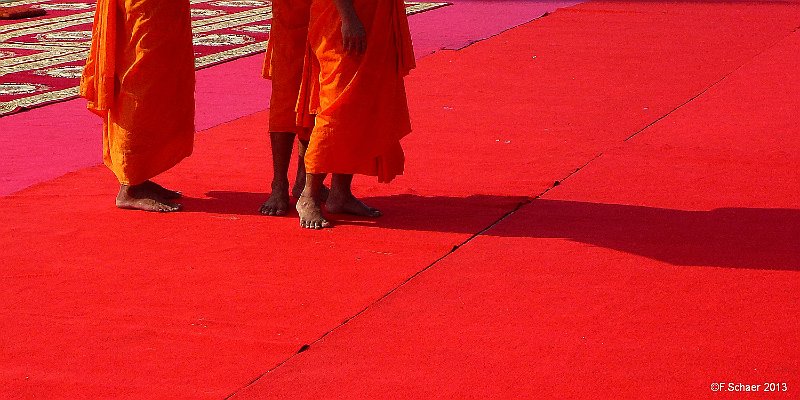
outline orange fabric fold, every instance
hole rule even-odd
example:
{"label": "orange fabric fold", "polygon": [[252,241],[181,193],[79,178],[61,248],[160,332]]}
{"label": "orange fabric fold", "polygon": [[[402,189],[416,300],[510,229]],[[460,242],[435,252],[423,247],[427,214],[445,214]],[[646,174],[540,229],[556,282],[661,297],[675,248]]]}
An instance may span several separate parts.
{"label": "orange fabric fold", "polygon": [[94,21],[92,43],[81,81],[80,94],[88,100],[88,109],[103,118],[103,162],[114,172],[121,184],[137,185],[172,167],[192,153],[194,132],[194,59],[189,2],[185,0],[99,0]]}
{"label": "orange fabric fold", "polygon": [[[306,47],[310,7],[310,0],[273,0],[272,8],[273,14],[271,23],[270,38],[268,42],[262,74],[266,79],[272,79],[272,90],[270,103],[269,131],[274,132],[295,132],[302,135],[305,130],[299,128],[296,123],[296,106],[301,83]],[[309,137],[300,137],[305,141]]]}
{"label": "orange fabric fold", "polygon": [[115,72],[117,17],[117,6],[115,1],[99,0],[97,3],[93,26],[92,39],[89,56],[86,62],[80,84],[80,94],[88,100],[88,109],[103,117],[113,103],[115,92]]}
{"label": "orange fabric fold", "polygon": [[308,40],[310,55],[307,59],[305,73],[298,105],[298,122],[307,123],[313,118],[314,126],[305,160],[306,170],[311,173],[363,174],[378,177],[379,182],[388,182],[404,171],[404,155],[399,139],[411,132],[411,128],[403,79],[414,66],[413,48],[403,0],[354,0],[354,7],[367,32],[367,51],[360,56],[346,55],[343,50],[340,17],[332,0],[312,0]]}

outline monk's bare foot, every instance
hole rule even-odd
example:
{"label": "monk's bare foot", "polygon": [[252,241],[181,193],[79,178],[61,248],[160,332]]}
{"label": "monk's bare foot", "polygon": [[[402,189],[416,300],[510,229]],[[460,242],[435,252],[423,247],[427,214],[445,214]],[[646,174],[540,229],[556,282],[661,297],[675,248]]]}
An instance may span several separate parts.
{"label": "monk's bare foot", "polygon": [[153,191],[147,189],[145,185],[140,184],[135,186],[122,185],[116,199],[116,207],[124,209],[131,209],[155,212],[173,212],[181,210],[181,204],[171,203],[166,201],[159,196]]}
{"label": "monk's bare foot", "polygon": [[[305,184],[305,177],[301,178],[297,178],[293,187],[291,191],[291,195],[296,198],[299,198],[302,194]],[[322,202],[325,202],[329,196],[330,190],[327,186],[321,186],[319,194]]]}
{"label": "monk's bare foot", "polygon": [[182,197],[182,193],[178,191],[174,191],[166,188],[152,181],[149,180],[144,182],[141,186],[145,189],[153,192],[162,199],[171,200],[177,199]]}
{"label": "monk's bare foot", "polygon": [[309,196],[301,195],[296,204],[296,208],[300,217],[300,225],[302,228],[317,229],[327,228],[331,226],[330,222],[323,217],[321,212],[320,203]]}
{"label": "monk's bare foot", "polygon": [[337,193],[331,193],[326,202],[326,208],[328,212],[335,214],[348,214],[375,218],[381,216],[382,214],[379,210],[368,206],[356,198],[351,194],[341,195]]}
{"label": "monk's bare foot", "polygon": [[264,215],[275,216],[281,216],[286,215],[289,207],[290,201],[288,190],[288,183],[284,184],[272,184],[272,191],[267,201],[262,204],[259,210],[260,213]]}

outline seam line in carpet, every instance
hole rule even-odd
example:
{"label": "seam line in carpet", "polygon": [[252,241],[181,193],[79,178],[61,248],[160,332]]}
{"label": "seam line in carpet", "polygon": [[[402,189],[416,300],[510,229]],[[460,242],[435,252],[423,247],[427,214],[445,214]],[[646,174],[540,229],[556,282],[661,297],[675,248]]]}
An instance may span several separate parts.
{"label": "seam line in carpet", "polygon": [[460,51],[475,44],[488,40],[503,34],[509,31],[528,24],[545,17],[551,14],[553,12],[544,12],[544,13],[527,21],[521,23],[510,27],[506,29],[486,37],[472,40],[465,44],[458,47],[448,47],[446,46],[440,49],[441,50]]}
{"label": "seam line in carpet", "polygon": [[773,48],[790,37],[797,32],[800,26],[795,28],[785,36],[779,39],[767,46],[735,68],[730,71],[701,91],[676,107],[658,118],[626,138],[623,142],[627,142],[649,128],[701,96],[725,80],[731,75],[740,70],[745,66],[753,62],[753,61],[764,53]]}
{"label": "seam line in carpet", "polygon": [[[281,367],[302,353],[307,351],[330,335],[378,304],[422,274],[429,270],[460,249],[519,211],[524,206],[543,196],[572,177],[604,154],[602,151],[574,170],[534,197],[530,197],[520,202],[511,210],[507,212],[484,228],[472,235],[426,266],[410,276],[353,315],[347,318],[308,344],[303,344],[296,352],[255,378],[245,385],[225,397],[226,400],[232,398],[242,390],[253,385],[272,372]],[[624,139],[623,142],[627,142],[657,123],[704,94],[717,85],[767,51],[797,32],[800,27],[796,27],[790,33],[767,46],[761,51],[751,57],[740,65],[730,71],[695,95]],[[506,32],[504,31],[488,37],[473,41],[464,46],[453,50],[457,51]],[[517,26],[521,26],[548,15],[547,13]]]}
{"label": "seam line in carpet", "polygon": [[353,315],[345,319],[337,325],[324,333],[319,337],[308,344],[304,344],[294,353],[234,392],[225,397],[226,400],[232,398],[242,390],[253,385],[269,374],[278,369],[299,355],[309,350],[328,336],[363,314],[422,274],[429,270],[454,253],[504,220],[513,215],[523,207],[544,195],[570,178],[604,154],[600,153],[561,179],[556,181],[549,187],[534,197],[528,197],[524,200],[519,202],[513,209],[507,212],[476,233],[475,233],[460,243],[453,246],[449,251],[407,278]]}

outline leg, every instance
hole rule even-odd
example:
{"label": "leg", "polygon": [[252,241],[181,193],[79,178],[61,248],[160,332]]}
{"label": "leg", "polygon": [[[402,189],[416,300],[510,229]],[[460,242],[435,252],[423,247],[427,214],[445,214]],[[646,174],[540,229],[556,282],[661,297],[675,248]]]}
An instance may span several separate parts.
{"label": "leg", "polygon": [[326,208],[330,213],[347,214],[370,217],[378,217],[382,215],[380,211],[374,208],[368,206],[353,196],[351,189],[353,174],[334,174],[332,178],[331,191],[326,203]]}
{"label": "leg", "polygon": [[[299,198],[305,186],[306,176],[304,157],[309,143],[308,140],[299,139],[298,142],[298,165],[295,183],[292,189],[291,193],[295,198]],[[320,197],[323,202],[326,200],[329,194],[329,189],[323,185],[320,191]]]}
{"label": "leg", "polygon": [[181,209],[181,205],[165,201],[153,191],[148,188],[149,184],[143,183],[136,185],[121,185],[120,190],[116,199],[116,207],[124,209],[132,209],[155,212],[173,212]]}
{"label": "leg", "polygon": [[273,162],[273,180],[271,186],[271,193],[268,199],[260,208],[260,213],[264,215],[286,215],[289,205],[289,183],[287,175],[292,152],[292,147],[294,142],[295,134],[291,132],[270,132],[270,138]]}
{"label": "leg", "polygon": [[321,193],[326,174],[307,174],[305,187],[296,204],[296,208],[300,217],[300,225],[302,228],[319,229],[330,227],[331,223],[322,216],[321,207]]}
{"label": "leg", "polygon": [[298,140],[298,159],[297,172],[295,182],[291,192],[292,196],[296,197],[300,197],[305,187],[306,181],[306,176],[304,160],[305,155],[308,144],[308,140]]}

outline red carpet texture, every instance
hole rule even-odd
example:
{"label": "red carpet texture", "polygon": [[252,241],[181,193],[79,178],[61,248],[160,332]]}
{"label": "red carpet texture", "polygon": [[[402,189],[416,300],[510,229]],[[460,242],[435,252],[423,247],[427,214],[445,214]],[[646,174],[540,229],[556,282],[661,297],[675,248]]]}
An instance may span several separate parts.
{"label": "red carpet texture", "polygon": [[[438,52],[421,60],[407,82],[414,132],[404,142],[408,159],[407,173],[389,186],[358,178],[356,193],[386,213],[378,221],[334,217],[335,228],[320,232],[300,231],[295,215],[272,219],[255,213],[266,196],[270,162],[264,133],[267,113],[257,113],[199,134],[195,154],[159,180],[184,191],[186,212],[163,216],[114,209],[115,180],[104,167],[87,168],[0,199],[4,267],[0,297],[0,398],[509,398],[797,398],[800,370],[798,349],[798,209],[798,131],[790,116],[799,106],[800,7],[792,3],[592,2],[567,9],[457,51]],[[787,383],[789,391],[773,393],[717,393],[710,390],[713,383]]]}
{"label": "red carpet texture", "polygon": [[[557,186],[463,246],[406,285],[236,395],[234,399],[297,398],[550,398],[609,399],[796,398],[800,372],[800,327],[797,294],[800,289],[800,227],[799,132],[791,114],[799,105],[800,34],[796,31],[775,40],[692,101],[639,132],[633,138],[610,147]],[[534,32],[540,27],[533,24],[501,37]],[[497,40],[464,51],[488,50]],[[561,12],[539,23],[558,21]]]}

